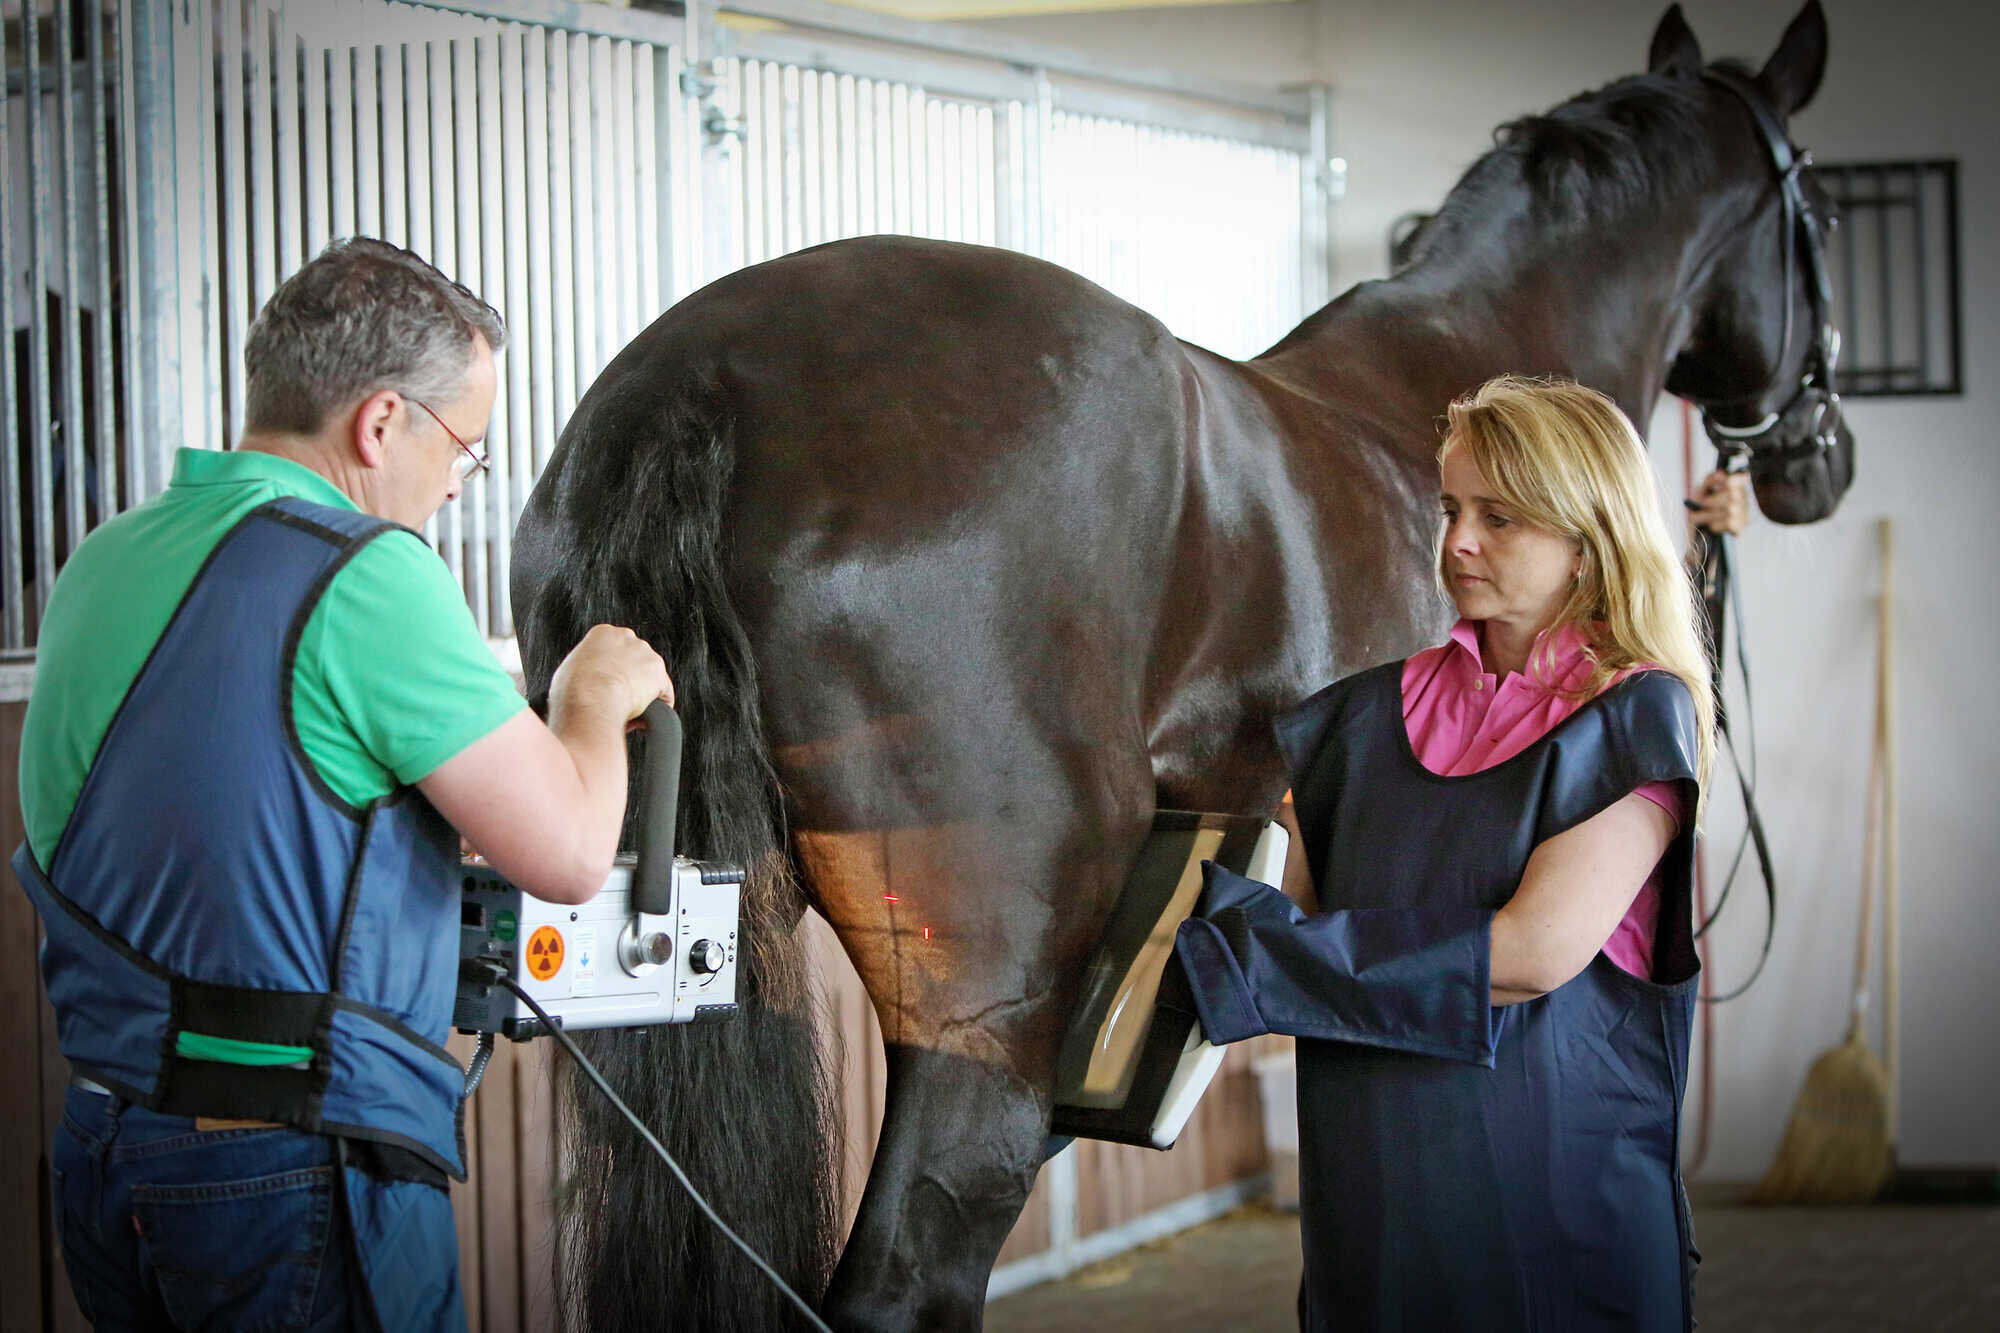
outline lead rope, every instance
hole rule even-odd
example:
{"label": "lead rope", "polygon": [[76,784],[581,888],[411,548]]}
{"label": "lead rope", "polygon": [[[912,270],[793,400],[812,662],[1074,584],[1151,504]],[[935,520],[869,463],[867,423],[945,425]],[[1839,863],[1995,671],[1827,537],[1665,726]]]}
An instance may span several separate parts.
{"label": "lead rope", "polygon": [[[1698,938],[1694,941],[1700,968],[1698,991],[1701,1029],[1700,1060],[1701,1093],[1697,1137],[1692,1159],[1683,1171],[1686,1178],[1696,1178],[1704,1166],[1710,1147],[1714,1100],[1714,1024],[1710,998],[1713,992],[1713,973],[1708,966],[1708,943]],[[1685,398],[1681,402],[1683,494],[1692,497],[1695,491],[1693,440],[1694,408]],[[1696,919],[1707,920],[1706,839],[1697,832],[1692,860]],[[1689,541],[1697,540],[1697,531],[1690,517],[1688,533]]]}
{"label": "lead rope", "polygon": [[[1717,731],[1737,779],[1746,821],[1713,910],[1694,932],[1699,942],[1723,912],[1748,849],[1754,847],[1767,901],[1767,922],[1758,960],[1747,980],[1724,994],[1703,996],[1707,1004],[1723,1003],[1743,995],[1754,984],[1768,960],[1775,931],[1776,900],[1775,875],[1767,837],[1756,802],[1757,764],[1752,686],[1745,635],[1747,621],[1741,587],[1734,570],[1734,539],[1726,533],[1703,533],[1703,600],[1710,627],[1711,682],[1714,694]],[[1735,650],[1742,685],[1743,717],[1749,761],[1747,772],[1738,749],[1723,696],[1728,612],[1732,604],[1735,612]]]}

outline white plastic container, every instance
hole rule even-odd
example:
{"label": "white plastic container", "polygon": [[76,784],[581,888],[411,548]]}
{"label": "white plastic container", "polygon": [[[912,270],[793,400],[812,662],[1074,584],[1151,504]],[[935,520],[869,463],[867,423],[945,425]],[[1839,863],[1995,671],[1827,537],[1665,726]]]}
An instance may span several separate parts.
{"label": "white plastic container", "polygon": [[1299,1176],[1296,1066],[1294,1052],[1287,1050],[1257,1057],[1250,1062],[1258,1083],[1262,1106],[1265,1143],[1271,1160],[1272,1202],[1277,1207],[1295,1211],[1299,1205]]}

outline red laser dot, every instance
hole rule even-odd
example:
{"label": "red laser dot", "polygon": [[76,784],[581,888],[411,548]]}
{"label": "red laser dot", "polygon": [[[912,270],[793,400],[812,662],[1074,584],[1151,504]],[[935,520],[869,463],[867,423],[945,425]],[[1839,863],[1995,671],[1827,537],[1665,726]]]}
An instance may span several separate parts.
{"label": "red laser dot", "polygon": [[925,941],[931,939],[932,934],[930,926],[924,926],[922,929],[922,937]]}
{"label": "red laser dot", "polygon": [[885,893],[883,896],[885,901],[892,903],[899,902],[900,898],[896,895],[892,893]]}

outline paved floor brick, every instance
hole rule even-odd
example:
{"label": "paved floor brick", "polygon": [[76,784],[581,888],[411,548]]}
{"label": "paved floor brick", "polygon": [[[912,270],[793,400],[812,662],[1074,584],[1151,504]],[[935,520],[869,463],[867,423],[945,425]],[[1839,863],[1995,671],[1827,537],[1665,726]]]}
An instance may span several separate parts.
{"label": "paved floor brick", "polygon": [[[2000,1207],[1888,1206],[1846,1209],[1770,1209],[1745,1207],[1720,1196],[1696,1203],[1697,1240],[1704,1256],[1697,1287],[1697,1312],[1705,1333],[2000,1333]],[[988,1306],[987,1333],[1287,1333],[1295,1328],[1294,1300],[1300,1267],[1297,1217],[1254,1206]]]}

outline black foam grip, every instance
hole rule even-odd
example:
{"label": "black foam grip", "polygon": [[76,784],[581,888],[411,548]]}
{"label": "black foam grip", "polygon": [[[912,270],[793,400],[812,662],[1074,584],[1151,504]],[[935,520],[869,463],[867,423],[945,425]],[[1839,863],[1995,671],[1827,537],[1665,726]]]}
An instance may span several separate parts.
{"label": "black foam grip", "polygon": [[683,745],[683,727],[675,711],[661,700],[649,704],[643,716],[647,726],[644,750],[642,792],[647,805],[634,836],[636,857],[631,905],[635,911],[661,915],[671,911],[679,778]]}

